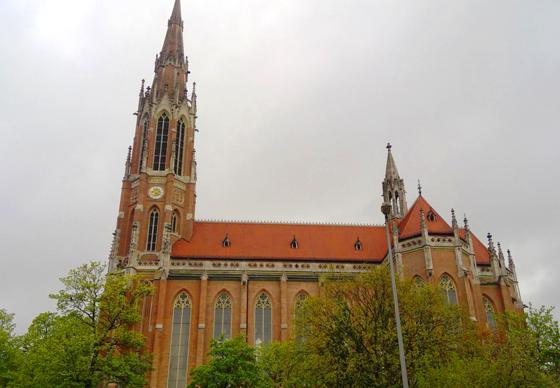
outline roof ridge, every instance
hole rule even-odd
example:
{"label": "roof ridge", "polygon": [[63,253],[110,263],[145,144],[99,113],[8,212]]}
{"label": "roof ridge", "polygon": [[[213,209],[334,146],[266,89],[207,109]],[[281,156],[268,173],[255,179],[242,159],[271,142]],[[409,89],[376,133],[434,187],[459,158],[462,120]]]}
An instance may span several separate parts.
{"label": "roof ridge", "polygon": [[222,219],[216,219],[203,218],[199,219],[195,219],[195,222],[216,223],[232,223],[255,224],[262,224],[285,225],[295,225],[324,226],[358,226],[381,227],[385,226],[381,224],[370,223],[364,222],[365,223],[355,222],[354,223],[348,222],[329,222],[325,221],[321,222],[305,221],[286,221],[264,220],[240,220],[236,219],[232,220]]}

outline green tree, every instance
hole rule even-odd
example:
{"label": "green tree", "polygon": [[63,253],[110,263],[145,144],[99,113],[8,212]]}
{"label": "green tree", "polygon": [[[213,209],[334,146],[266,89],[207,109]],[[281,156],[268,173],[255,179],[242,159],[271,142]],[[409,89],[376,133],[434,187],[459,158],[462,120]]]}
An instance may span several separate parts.
{"label": "green tree", "polygon": [[267,345],[259,349],[258,358],[258,366],[266,376],[270,387],[316,387],[315,376],[318,374],[315,367],[320,360],[314,361],[318,358],[307,353],[301,341],[293,340],[282,342],[275,342]]}
{"label": "green tree", "polygon": [[38,316],[34,321],[21,342],[25,360],[19,369],[17,386],[66,387],[93,387],[102,383],[113,382],[129,387],[140,387],[145,385],[145,375],[150,366],[150,357],[141,352],[144,342],[142,334],[133,330],[133,326],[141,319],[138,306],[143,297],[152,293],[152,288],[144,283],[137,277],[124,274],[106,274],[105,266],[95,261],[71,270],[67,276],[61,279],[64,289],[50,296],[57,301],[57,313],[45,313]]}
{"label": "green tree", "polygon": [[14,315],[8,313],[5,309],[0,309],[0,387],[7,386],[12,380],[14,371],[19,363],[20,354],[18,346],[18,339],[14,334],[15,325],[13,321]]}
{"label": "green tree", "polygon": [[[337,386],[376,387],[397,386],[401,383],[400,368],[389,272],[384,265],[350,279],[339,278],[326,281],[320,296],[313,298],[306,304],[304,318],[298,323],[299,329],[304,331],[304,353],[306,358],[314,361],[313,369],[315,386]],[[446,363],[462,346],[462,339],[474,331],[469,319],[465,319],[460,309],[445,302],[439,289],[429,285],[419,286],[411,281],[401,281],[398,285],[404,341],[410,384],[415,385],[417,373],[428,365]]]}
{"label": "green tree", "polygon": [[264,387],[268,386],[264,376],[257,364],[255,349],[248,345],[243,336],[239,336],[232,339],[220,341],[214,340],[211,341],[210,359],[209,363],[200,366],[194,369],[191,373],[191,383],[187,386],[190,388],[201,388],[252,387]]}
{"label": "green tree", "polygon": [[[560,382],[550,367],[554,364],[550,362],[543,362],[543,357],[550,361],[549,352],[541,352],[539,335],[552,332],[557,325],[553,320],[548,320],[547,312],[551,310],[542,308],[538,310],[530,310],[528,314],[512,313],[506,313],[498,316],[498,326],[496,330],[482,332],[475,344],[474,351],[455,354],[450,362],[438,365],[431,365],[422,372],[418,380],[420,387],[454,387],[458,386],[477,387],[558,387]],[[549,342],[547,348],[553,347],[553,342]],[[556,339],[555,347],[560,345]]]}

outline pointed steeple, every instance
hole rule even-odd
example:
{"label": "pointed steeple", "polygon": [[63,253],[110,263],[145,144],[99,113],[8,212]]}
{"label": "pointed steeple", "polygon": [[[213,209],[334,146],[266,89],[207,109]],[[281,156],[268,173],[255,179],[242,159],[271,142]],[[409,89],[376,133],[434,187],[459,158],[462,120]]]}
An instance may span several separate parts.
{"label": "pointed steeple", "polygon": [[386,166],[385,178],[382,184],[384,201],[391,204],[392,209],[391,210],[390,218],[402,218],[407,212],[406,193],[403,180],[400,177],[391,150],[392,146],[389,142],[386,147],[388,151]]}
{"label": "pointed steeple", "polygon": [[393,157],[391,151],[392,146],[389,142],[386,147],[388,151],[386,167],[386,170],[385,179],[393,179],[395,178],[400,179],[399,174]]}
{"label": "pointed steeple", "polygon": [[158,99],[167,94],[171,100],[177,102],[183,99],[183,92],[186,86],[188,70],[184,53],[183,36],[183,22],[181,16],[181,5],[180,0],[175,0],[172,13],[168,23],[168,27],[162,47],[161,52],[156,57],[154,82],[152,87],[153,93],[153,98]]}
{"label": "pointed steeple", "polygon": [[172,14],[169,20],[169,24],[174,23],[178,24],[182,26],[181,9],[181,5],[180,0],[175,0],[174,6],[173,9]]}

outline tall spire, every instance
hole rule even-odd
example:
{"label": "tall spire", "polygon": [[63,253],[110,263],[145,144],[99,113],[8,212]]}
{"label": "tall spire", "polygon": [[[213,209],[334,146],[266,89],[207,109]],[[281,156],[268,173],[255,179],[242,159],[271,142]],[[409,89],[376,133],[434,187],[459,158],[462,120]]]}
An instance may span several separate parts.
{"label": "tall spire", "polygon": [[386,167],[386,170],[385,179],[393,179],[395,178],[400,179],[398,171],[393,157],[391,151],[392,146],[389,142],[386,147],[388,151]]}
{"label": "tall spire", "polygon": [[387,157],[385,178],[382,184],[383,192],[384,202],[390,203],[392,208],[390,218],[403,218],[407,211],[406,193],[403,180],[400,177],[391,151],[392,146],[389,142],[386,147],[388,151]]}
{"label": "tall spire", "polygon": [[183,100],[187,79],[188,70],[184,53],[183,36],[183,22],[181,16],[181,5],[180,0],[175,0],[172,12],[168,24],[167,30],[161,51],[156,57],[154,82],[152,87],[153,93],[153,98],[158,99],[167,94],[171,100],[178,102]]}
{"label": "tall spire", "polygon": [[179,25],[182,25],[181,11],[181,5],[180,0],[175,0],[174,6],[173,9],[172,14],[169,20],[169,23],[175,23]]}

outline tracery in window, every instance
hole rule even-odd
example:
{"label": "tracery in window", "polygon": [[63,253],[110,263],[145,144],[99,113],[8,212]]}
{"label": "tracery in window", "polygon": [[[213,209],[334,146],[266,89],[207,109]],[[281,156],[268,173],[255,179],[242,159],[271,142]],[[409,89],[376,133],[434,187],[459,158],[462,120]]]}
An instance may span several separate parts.
{"label": "tracery in window", "polygon": [[175,144],[175,153],[174,170],[175,174],[179,175],[183,175],[183,168],[184,148],[185,128],[185,124],[183,119],[179,119],[177,126],[177,138]]}
{"label": "tracery in window", "polygon": [[157,235],[158,231],[159,213],[157,209],[153,208],[149,215],[149,221],[147,235],[147,243],[146,247],[147,251],[156,251]]}
{"label": "tracery in window", "polygon": [[187,382],[188,357],[190,333],[191,314],[192,306],[189,296],[183,291],[176,299],[174,304],[173,311],[171,334],[171,344],[169,360],[168,387],[181,388],[185,387]]}
{"label": "tracery in window", "polygon": [[296,341],[302,341],[306,338],[305,333],[307,328],[301,325],[304,325],[303,315],[305,311],[304,308],[305,303],[309,296],[306,292],[301,291],[295,296],[294,311],[294,319],[295,337]]}
{"label": "tracery in window", "polygon": [[231,338],[232,312],[232,303],[231,298],[227,292],[223,292],[219,294],[216,300],[215,306],[214,323],[214,327],[213,338],[216,339],[222,338],[227,339]]}
{"label": "tracery in window", "polygon": [[425,281],[424,280],[421,276],[417,275],[416,274],[413,278],[415,285],[419,286],[423,286],[425,285]]}
{"label": "tracery in window", "polygon": [[485,296],[483,296],[483,303],[488,327],[492,330],[495,330],[496,328],[495,310],[493,304],[490,299]]}
{"label": "tracery in window", "polygon": [[156,132],[155,145],[154,157],[153,162],[153,170],[160,171],[165,170],[168,138],[169,122],[167,115],[163,113],[158,120]]}
{"label": "tracery in window", "polygon": [[445,274],[440,278],[439,284],[442,290],[445,299],[448,303],[453,304],[457,304],[457,295],[455,285],[453,281],[449,275]]}
{"label": "tracery in window", "polygon": [[272,303],[270,298],[267,293],[261,292],[257,298],[255,306],[255,345],[266,344],[271,342],[272,338]]}

